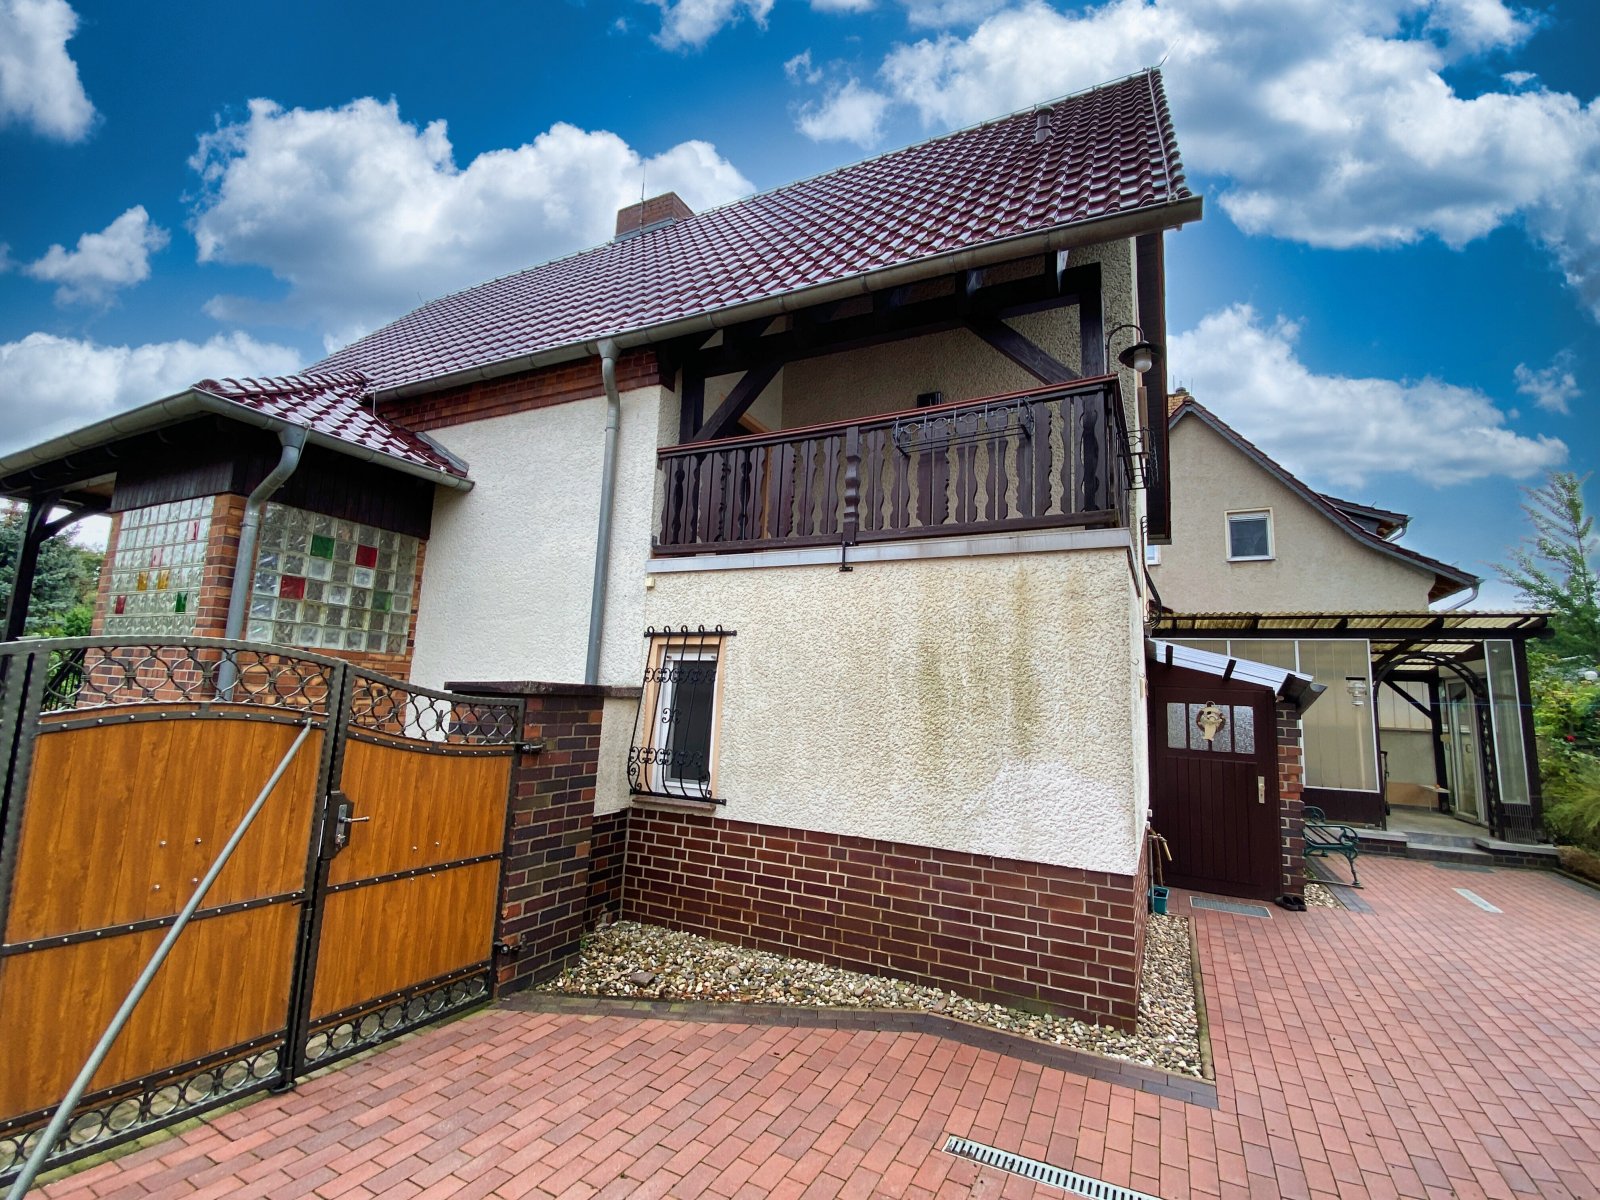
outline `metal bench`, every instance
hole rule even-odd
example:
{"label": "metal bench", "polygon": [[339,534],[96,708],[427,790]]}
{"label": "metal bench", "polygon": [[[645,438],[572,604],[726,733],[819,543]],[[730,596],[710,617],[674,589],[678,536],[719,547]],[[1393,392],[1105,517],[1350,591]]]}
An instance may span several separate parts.
{"label": "metal bench", "polygon": [[1304,853],[1307,858],[1340,855],[1346,859],[1352,874],[1351,886],[1361,888],[1355,863],[1360,851],[1358,835],[1351,826],[1327,822],[1325,813],[1319,806],[1304,806]]}

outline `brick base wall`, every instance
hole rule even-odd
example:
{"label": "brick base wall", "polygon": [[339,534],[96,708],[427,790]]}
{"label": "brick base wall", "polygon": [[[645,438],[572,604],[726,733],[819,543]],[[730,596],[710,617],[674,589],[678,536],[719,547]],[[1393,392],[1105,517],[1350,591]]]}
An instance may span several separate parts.
{"label": "brick base wall", "polygon": [[870,973],[891,974],[984,1000],[1043,1009],[1132,1029],[1138,1010],[1139,952],[1145,921],[1144,865],[1135,876],[1121,876],[874,840],[726,820],[711,814],[636,807],[628,817],[623,916],[752,947],[787,953]]}
{"label": "brick base wall", "polygon": [[1281,894],[1299,896],[1303,893],[1305,879],[1303,823],[1303,769],[1302,728],[1298,712],[1289,704],[1280,700],[1277,705],[1276,720],[1278,755],[1278,779],[1281,840]]}
{"label": "brick base wall", "polygon": [[587,919],[592,921],[604,914],[611,919],[621,918],[623,908],[623,888],[629,819],[629,811],[625,810],[594,816],[590,846],[588,905]]}

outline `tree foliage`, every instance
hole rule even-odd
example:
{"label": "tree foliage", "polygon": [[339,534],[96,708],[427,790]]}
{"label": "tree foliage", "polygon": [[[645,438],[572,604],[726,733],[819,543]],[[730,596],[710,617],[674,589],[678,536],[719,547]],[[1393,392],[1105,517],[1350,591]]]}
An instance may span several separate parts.
{"label": "tree foliage", "polygon": [[[31,592],[25,634],[41,636],[85,636],[90,632],[96,588],[103,554],[73,541],[69,533],[50,538],[41,547]],[[8,602],[25,529],[25,512],[17,506],[7,506],[0,513],[0,612]]]}
{"label": "tree foliage", "polygon": [[1586,511],[1582,489],[1588,478],[1569,472],[1554,472],[1542,487],[1524,489],[1527,500],[1522,506],[1533,527],[1533,535],[1512,553],[1510,565],[1497,565],[1495,570],[1535,608],[1550,611],[1552,636],[1546,646],[1558,660],[1575,661],[1590,667],[1600,662],[1600,587],[1592,560],[1596,550],[1592,517]]}
{"label": "tree foliage", "polygon": [[1563,472],[1553,474],[1541,488],[1524,489],[1528,500],[1522,506],[1534,528],[1531,537],[1496,571],[1533,606],[1550,612],[1550,639],[1530,650],[1530,671],[1546,826],[1556,841],[1600,850],[1600,685],[1594,673],[1600,662],[1600,586],[1593,563],[1596,551],[1592,517],[1586,511],[1582,489],[1589,477]]}

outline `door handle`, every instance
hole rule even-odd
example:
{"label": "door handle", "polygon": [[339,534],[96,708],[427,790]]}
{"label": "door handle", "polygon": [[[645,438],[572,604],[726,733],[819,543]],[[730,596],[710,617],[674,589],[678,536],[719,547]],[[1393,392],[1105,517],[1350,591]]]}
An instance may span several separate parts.
{"label": "door handle", "polygon": [[332,840],[334,853],[341,851],[350,843],[350,825],[372,821],[371,815],[357,817],[353,815],[353,804],[338,791],[331,794],[336,800]]}
{"label": "door handle", "polygon": [[1265,779],[1264,775],[1258,775],[1257,782],[1258,804],[1265,804]]}

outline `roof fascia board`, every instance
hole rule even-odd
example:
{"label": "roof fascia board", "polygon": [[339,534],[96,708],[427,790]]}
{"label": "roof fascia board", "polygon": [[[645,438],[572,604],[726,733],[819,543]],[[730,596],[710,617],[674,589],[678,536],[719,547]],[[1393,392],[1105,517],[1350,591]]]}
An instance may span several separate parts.
{"label": "roof fascia board", "polygon": [[1411,551],[1405,551],[1375,533],[1370,534],[1337,510],[1337,506],[1310,488],[1258,448],[1242,439],[1234,430],[1202,405],[1186,402],[1169,418],[1169,433],[1187,416],[1193,416],[1320,513],[1332,524],[1359,543],[1421,573],[1433,573],[1438,580],[1457,585],[1453,590],[1438,596],[1430,596],[1431,602],[1479,584],[1482,580],[1448,564]]}
{"label": "roof fascia board", "polygon": [[628,350],[692,334],[710,334],[728,326],[919,281],[932,276],[994,265],[1005,261],[1176,228],[1202,218],[1203,202],[1199,195],[1141,209],[1008,238],[884,268],[634,330],[614,331],[596,338],[375,391],[377,401],[395,400],[595,356],[599,339],[609,337],[620,349]]}
{"label": "roof fascia board", "polygon": [[[276,433],[298,425],[196,389],[189,389],[68,433],[50,441],[0,458],[0,479],[134,435],[153,431],[199,415],[212,414]],[[309,429],[308,441],[343,455],[375,464],[464,492],[473,488],[473,482]]]}

